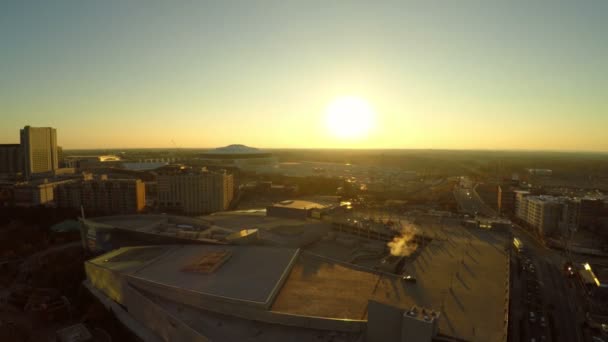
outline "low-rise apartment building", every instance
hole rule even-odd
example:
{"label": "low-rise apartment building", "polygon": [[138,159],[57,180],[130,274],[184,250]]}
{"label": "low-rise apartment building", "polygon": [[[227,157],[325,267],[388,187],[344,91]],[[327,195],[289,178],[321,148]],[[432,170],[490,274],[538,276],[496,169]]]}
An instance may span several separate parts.
{"label": "low-rise apartment building", "polygon": [[141,212],[145,206],[145,187],[143,182],[138,179],[109,179],[103,175],[99,178],[85,177],[85,179],[64,184],[55,188],[55,200],[58,207],[67,208],[82,208],[86,211],[102,214],[129,214]]}

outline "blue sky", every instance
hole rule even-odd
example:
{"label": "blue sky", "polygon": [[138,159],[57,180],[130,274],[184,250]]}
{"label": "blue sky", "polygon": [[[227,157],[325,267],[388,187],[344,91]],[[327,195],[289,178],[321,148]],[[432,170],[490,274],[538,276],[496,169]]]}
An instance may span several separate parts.
{"label": "blue sky", "polygon": [[[608,150],[608,1],[584,1],[168,1],[3,1],[0,5],[0,144],[18,141],[18,129],[25,125],[57,127],[59,143],[67,148],[162,147],[210,147],[236,143],[265,147],[469,148],[502,149]],[[325,128],[324,110],[333,99],[345,95],[361,97],[374,108],[376,124],[365,136],[344,140]]]}

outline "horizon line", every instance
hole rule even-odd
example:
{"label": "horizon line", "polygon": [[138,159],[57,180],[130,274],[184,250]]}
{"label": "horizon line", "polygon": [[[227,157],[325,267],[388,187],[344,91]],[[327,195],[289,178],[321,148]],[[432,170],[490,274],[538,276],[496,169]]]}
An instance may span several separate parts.
{"label": "horizon line", "polygon": [[[359,147],[355,148],[345,147],[316,147],[312,148],[306,147],[253,147],[262,150],[329,150],[354,151],[358,150],[369,151],[377,150],[406,151],[451,151],[455,152],[459,151],[480,152],[536,152],[581,153],[588,153],[607,154],[608,150],[586,150],[564,149],[542,149],[520,148],[507,149],[459,148],[397,148],[393,147],[381,148],[371,148]],[[199,149],[206,150],[212,150],[218,148],[218,146],[210,147],[175,147],[106,147],[84,148],[63,148],[63,151],[94,150],[157,150],[161,149],[166,150],[182,150],[180,149],[191,150]]]}

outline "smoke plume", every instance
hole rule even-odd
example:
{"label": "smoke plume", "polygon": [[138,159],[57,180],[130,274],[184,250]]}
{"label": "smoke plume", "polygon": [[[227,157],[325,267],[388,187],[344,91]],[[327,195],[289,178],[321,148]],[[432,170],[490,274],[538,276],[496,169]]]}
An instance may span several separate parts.
{"label": "smoke plume", "polygon": [[408,256],[415,252],[418,246],[414,238],[418,230],[413,224],[407,223],[402,226],[400,235],[394,237],[392,241],[388,242],[387,245],[389,247],[391,255],[396,256]]}

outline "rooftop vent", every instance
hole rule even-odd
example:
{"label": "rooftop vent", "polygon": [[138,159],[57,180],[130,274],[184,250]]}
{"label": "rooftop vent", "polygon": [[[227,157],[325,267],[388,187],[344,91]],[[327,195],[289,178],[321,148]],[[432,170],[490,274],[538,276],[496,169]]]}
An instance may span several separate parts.
{"label": "rooftop vent", "polygon": [[229,259],[232,253],[226,250],[222,250],[220,251],[207,251],[203,253],[195,260],[193,262],[182,267],[181,271],[185,272],[200,273],[205,273],[207,274],[212,273],[220,267],[224,263]]}
{"label": "rooftop vent", "polygon": [[431,322],[436,319],[437,319],[439,315],[436,311],[430,309],[420,308],[414,306],[404,314],[408,315],[407,316],[415,318],[426,321],[427,322]]}

